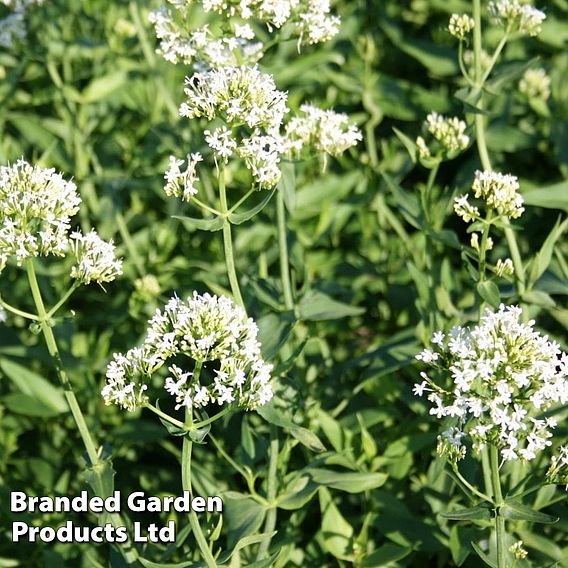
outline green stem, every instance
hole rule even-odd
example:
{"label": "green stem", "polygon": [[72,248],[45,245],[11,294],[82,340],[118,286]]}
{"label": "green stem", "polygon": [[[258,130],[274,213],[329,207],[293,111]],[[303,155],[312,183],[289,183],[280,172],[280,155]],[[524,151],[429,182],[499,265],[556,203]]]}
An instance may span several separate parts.
{"label": "green stem", "polygon": [[226,406],[225,408],[216,414],[211,417],[198,422],[193,422],[191,429],[196,430],[201,428],[207,425],[212,423],[221,418],[231,411],[231,406]]}
{"label": "green stem", "polygon": [[467,489],[477,496],[483,500],[491,503],[492,501],[490,497],[480,491],[472,485],[463,477],[458,468],[456,464],[452,464],[452,470],[456,476]]}
{"label": "green stem", "polygon": [[224,249],[226,265],[229,281],[233,296],[237,303],[244,307],[244,304],[240,290],[234,260],[231,224],[228,218],[228,210],[226,193],[224,164],[219,165],[219,174],[218,178],[220,202],[221,214],[225,217],[223,223],[223,233]]}
{"label": "green stem", "polygon": [[[268,509],[263,532],[266,534],[273,534],[276,525],[277,515],[276,499],[277,495],[277,469],[279,453],[279,442],[277,428],[271,424],[270,427],[270,438],[271,436],[269,451],[270,457],[267,484],[267,500],[270,508]],[[260,543],[257,555],[257,561],[264,559],[268,554],[271,538],[269,535],[267,538]]]}
{"label": "green stem", "polygon": [[48,319],[52,318],[70,297],[80,285],[79,281],[75,281],[67,291],[63,297],[52,307],[46,315],[47,320]]}
{"label": "green stem", "polygon": [[40,326],[47,346],[48,351],[55,364],[59,380],[64,390],[64,394],[86,449],[92,467],[96,466],[100,460],[98,452],[74,393],[72,386],[64,369],[52,328],[48,325],[48,317],[43,300],[37,279],[32,258],[27,258],[26,263],[27,275],[33,299],[38,313]]}
{"label": "green stem", "polygon": [[[216,568],[217,565],[201,528],[195,511],[191,510],[189,517],[189,521],[195,538],[204,560],[209,568]],[[193,493],[191,481],[191,465],[192,447],[193,443],[189,435],[185,435],[183,440],[182,453],[182,486],[184,491],[188,491],[193,498]],[[192,412],[186,409],[186,419],[188,419],[187,415]]]}
{"label": "green stem", "polygon": [[481,79],[481,83],[484,84],[488,78],[492,71],[501,53],[509,38],[509,34],[505,33],[494,52],[491,60]]}
{"label": "green stem", "polygon": [[487,249],[487,243],[490,231],[491,225],[492,215],[492,211],[493,210],[489,209],[486,215],[484,228],[480,245],[479,258],[479,282],[483,282],[485,280],[485,276],[487,261],[486,263]]}
{"label": "green stem", "polygon": [[126,222],[122,213],[118,212],[115,217],[118,230],[132,260],[139,276],[143,276],[145,272],[144,262],[138,252],[136,246],[128,229]]}
{"label": "green stem", "polygon": [[294,302],[291,284],[289,268],[289,262],[287,241],[286,220],[286,216],[284,200],[282,192],[278,190],[277,195],[277,221],[280,264],[280,271],[286,309],[290,310],[294,310]]}
{"label": "green stem", "polygon": [[12,306],[1,299],[0,300],[0,305],[6,310],[16,315],[35,321],[39,321],[39,318],[35,315],[21,310]]}
{"label": "green stem", "polygon": [[197,198],[193,196],[192,198],[191,198],[193,202],[201,208],[213,214],[218,216],[222,214],[220,212],[201,201]]}
{"label": "green stem", "polygon": [[503,499],[499,471],[499,463],[498,450],[496,446],[490,445],[490,457],[492,481],[494,490],[495,518],[495,523],[497,550],[497,568],[506,568],[507,554],[505,539],[506,538],[505,527],[505,519],[500,513],[500,508],[503,504]]}
{"label": "green stem", "polygon": [[169,422],[173,425],[183,430],[186,426],[183,422],[177,420],[166,413],[165,413],[156,407],[151,404],[147,402],[143,405],[160,417]]}
{"label": "green stem", "polygon": [[491,475],[491,470],[488,452],[487,446],[484,446],[481,450],[481,458],[485,489],[486,494],[493,495],[493,485]]}
{"label": "green stem", "polygon": [[423,203],[422,203],[425,215],[426,220],[429,228],[431,224],[431,217],[430,213],[431,205],[431,194],[440,166],[440,162],[438,162],[430,169],[429,173],[426,186],[424,192]]}

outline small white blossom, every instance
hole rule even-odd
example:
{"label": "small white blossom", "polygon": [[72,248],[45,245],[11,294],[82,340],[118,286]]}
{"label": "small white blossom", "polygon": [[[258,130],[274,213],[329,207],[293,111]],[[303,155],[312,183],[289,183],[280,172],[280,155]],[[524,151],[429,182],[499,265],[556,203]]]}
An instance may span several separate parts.
{"label": "small white blossom", "polygon": [[518,192],[519,186],[518,180],[516,176],[495,172],[479,170],[475,172],[475,178],[472,187],[476,198],[480,198],[484,200],[489,208],[495,209],[502,215],[507,217],[516,218],[520,217],[525,208],[522,205],[524,200]]}
{"label": "small white blossom", "polygon": [[164,191],[167,196],[173,196],[178,197],[186,201],[190,201],[192,197],[199,192],[195,186],[199,179],[196,170],[196,166],[203,159],[200,153],[193,153],[188,155],[186,159],[187,163],[185,171],[179,169],[184,165],[185,161],[176,159],[173,155],[169,157],[169,167],[164,176],[166,183],[164,187]]}
{"label": "small white blossom", "polygon": [[495,268],[495,273],[500,277],[511,277],[514,273],[514,266],[510,258],[504,259],[506,260],[498,259]]}
{"label": "small white blossom", "polygon": [[452,159],[462,152],[468,147],[470,139],[465,133],[467,126],[465,122],[455,117],[445,117],[435,112],[433,112],[428,115],[424,124],[424,128],[425,134],[430,138],[427,142],[424,137],[419,136],[416,141],[420,157],[424,159],[433,156],[438,156],[443,159]]}
{"label": "small white blossom", "polygon": [[84,284],[89,284],[92,280],[98,283],[109,282],[114,280],[118,275],[122,274],[122,260],[115,257],[115,248],[113,243],[102,240],[94,229],[85,235],[78,231],[71,233],[69,241],[71,251],[75,257],[77,263],[71,268],[70,277],[77,279]]}
{"label": "small white blossom", "polygon": [[469,15],[465,14],[452,14],[449,21],[448,30],[450,34],[459,39],[464,40],[467,35],[474,27],[475,22]]}
{"label": "small white blossom", "polygon": [[[501,306],[497,312],[485,311],[479,324],[472,328],[453,327],[445,341],[433,343],[437,358],[428,350],[417,358],[451,376],[452,385],[447,391],[429,380],[415,386],[414,393],[420,396],[428,389],[428,400],[431,404],[430,414],[439,418],[452,417],[459,419],[455,430],[442,436],[439,450],[450,459],[458,459],[461,454],[461,438],[467,434],[472,440],[474,448],[478,449],[490,444],[500,448],[502,460],[534,460],[538,454],[551,445],[552,430],[557,421],[538,418],[545,410],[568,403],[568,356],[560,351],[559,346],[533,329],[534,322],[520,323],[522,308]],[[559,458],[553,459],[554,475],[558,477]],[[568,452],[561,458],[568,460]]]}
{"label": "small white blossom", "polygon": [[534,37],[540,33],[542,24],[546,18],[546,14],[530,5],[519,0],[495,0],[488,3],[488,12],[500,25],[504,27],[510,32],[518,32],[527,34]]}
{"label": "small white blossom", "polygon": [[[454,209],[457,215],[463,219],[464,221],[468,223],[479,218],[480,214],[478,208],[470,204],[468,198],[469,197],[466,193],[465,195],[459,196],[454,199]],[[472,239],[471,241],[472,247],[477,248],[478,246],[478,239],[472,235]]]}
{"label": "small white blossom", "polygon": [[527,69],[519,83],[519,91],[531,99],[540,99],[544,101],[548,100],[551,93],[550,89],[551,81],[545,70],[542,68],[535,69]]}
{"label": "small white blossom", "polygon": [[272,388],[270,384],[272,366],[262,359],[257,338],[258,329],[254,321],[247,317],[243,308],[235,304],[228,298],[208,294],[200,295],[196,293],[185,301],[173,296],[162,311],[158,309],[149,323],[145,339],[141,347],[132,349],[125,354],[115,354],[107,369],[107,383],[102,392],[106,404],[117,404],[128,410],[133,410],[147,401],[146,390],[150,377],[170,359],[182,355],[199,364],[201,376],[193,370],[187,371],[176,365],[169,365],[170,375],[165,379],[164,390],[176,399],[176,408],[199,408],[211,403],[222,405],[234,403],[246,409],[252,409],[267,403],[272,397]]}

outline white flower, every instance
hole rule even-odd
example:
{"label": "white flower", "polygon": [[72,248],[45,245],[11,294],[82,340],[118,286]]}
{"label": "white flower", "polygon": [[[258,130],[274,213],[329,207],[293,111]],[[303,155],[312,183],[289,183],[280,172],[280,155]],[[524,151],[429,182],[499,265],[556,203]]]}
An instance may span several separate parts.
{"label": "white flower", "polygon": [[[457,215],[462,218],[466,222],[470,222],[479,218],[479,209],[469,203],[467,194],[459,196],[454,199],[454,209]],[[478,245],[478,239],[473,236],[471,241],[472,247],[476,248]]]}
{"label": "white flower", "polygon": [[[563,363],[568,357],[560,351],[557,344],[533,330],[534,322],[520,323],[522,308],[501,306],[497,312],[485,311],[479,324],[472,328],[455,327],[444,341],[431,342],[437,346],[436,358],[429,354],[419,359],[444,371],[452,379],[452,385],[447,391],[430,382],[415,385],[414,393],[421,397],[428,383],[432,388],[428,398],[431,404],[430,414],[440,418],[457,416],[459,433],[471,436],[474,448],[478,449],[489,443],[500,448],[502,460],[531,460],[551,444],[551,431],[556,425],[556,421],[537,418],[545,410],[568,403],[568,369]],[[447,446],[442,447],[447,456]]]}
{"label": "white flower", "polygon": [[94,229],[85,235],[78,231],[72,233],[69,240],[70,248],[76,259],[76,264],[71,268],[70,276],[86,284],[94,281],[100,284],[104,282],[112,282],[118,275],[122,274],[122,260],[115,257],[115,248],[113,243],[102,240]]}
{"label": "white flower", "polygon": [[540,99],[544,101],[548,100],[551,93],[550,89],[551,81],[545,70],[541,67],[536,69],[527,69],[519,83],[519,90],[529,98],[534,99]]}
{"label": "white flower", "polygon": [[449,21],[448,30],[450,34],[459,39],[464,40],[466,36],[474,27],[475,22],[469,15],[465,14],[452,14]]}
{"label": "white flower", "polygon": [[508,277],[514,275],[514,267],[511,259],[509,258],[504,259],[506,260],[498,259],[495,268],[495,273],[500,277]]}
{"label": "white flower", "polygon": [[336,156],[343,152],[348,148],[357,144],[362,138],[361,132],[355,125],[349,124],[349,120],[347,115],[330,110],[322,110],[311,104],[304,104],[299,108],[303,116],[296,116],[289,121],[285,129],[285,143],[289,149],[297,152],[304,146],[311,146],[318,152],[325,153]]}
{"label": "white flower", "polygon": [[541,30],[541,26],[546,17],[545,13],[529,5],[518,0],[495,0],[488,3],[488,12],[496,21],[510,32],[517,32],[525,33],[531,36],[535,36],[539,34]]}
{"label": "white flower", "polygon": [[186,201],[190,201],[191,197],[197,194],[198,190],[195,186],[199,179],[196,170],[197,163],[203,160],[201,153],[193,153],[186,156],[187,165],[184,172],[179,168],[185,164],[184,160],[177,160],[174,156],[170,156],[169,161],[169,167],[164,176],[166,183],[164,187],[164,191],[167,196],[173,196],[178,197]]}
{"label": "white flower", "polygon": [[216,158],[219,158],[226,163],[228,162],[228,158],[232,156],[234,151],[237,147],[237,143],[232,136],[232,131],[225,126],[216,129],[212,132],[208,130],[204,130],[205,139],[210,148],[212,149]]}
{"label": "white flower", "polygon": [[524,201],[522,197],[518,192],[519,186],[518,180],[516,176],[495,172],[479,170],[475,172],[475,178],[472,187],[476,198],[480,198],[485,200],[489,208],[495,209],[502,215],[507,217],[516,218],[520,217],[525,208],[522,205]]}
{"label": "white flower", "polygon": [[66,180],[53,169],[44,169],[37,166],[33,167],[22,159],[12,166],[0,168],[0,201],[3,205],[0,209],[0,272],[10,257],[15,257],[17,264],[21,265],[25,258],[50,255],[64,256],[68,248],[68,232],[70,225],[70,217],[77,213],[81,202],[74,183]]}
{"label": "white flower", "polygon": [[176,365],[169,366],[170,375],[164,382],[164,390],[175,399],[177,407],[202,407],[210,403],[222,404],[233,403],[246,409],[252,409],[264,404],[272,398],[272,389],[270,383],[272,366],[261,359],[260,345],[257,339],[258,329],[254,321],[246,316],[244,309],[225,297],[195,294],[185,301],[173,296],[163,310],[158,310],[150,321],[144,342],[141,347],[132,349],[125,354],[115,354],[107,369],[107,382],[102,394],[107,404],[118,404],[129,411],[145,403],[147,396],[144,392],[151,376],[171,358],[182,355],[199,365],[201,375],[194,370],[187,371]]}
{"label": "white flower", "polygon": [[452,159],[462,152],[468,147],[470,139],[465,133],[467,126],[465,122],[455,117],[445,117],[435,112],[431,112],[427,117],[423,127],[425,132],[431,140],[427,141],[421,136],[417,137],[416,143],[419,151],[419,155],[422,159],[438,155],[444,159]]}

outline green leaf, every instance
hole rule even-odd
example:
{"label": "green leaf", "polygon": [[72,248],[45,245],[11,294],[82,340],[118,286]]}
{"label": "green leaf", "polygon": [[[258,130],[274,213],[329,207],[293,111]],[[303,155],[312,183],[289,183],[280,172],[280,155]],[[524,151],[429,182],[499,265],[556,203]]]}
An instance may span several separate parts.
{"label": "green leaf", "polygon": [[310,468],[306,470],[312,475],[315,482],[319,484],[339,490],[354,494],[369,490],[375,489],[383,485],[389,477],[383,473],[349,472],[342,472],[330,470],[322,468]]}
{"label": "green leaf", "polygon": [[330,492],[324,488],[320,488],[319,494],[320,498],[320,508],[322,513],[321,528],[323,539],[324,548],[335,557],[340,559],[349,561],[353,559],[353,537],[354,531],[351,525],[346,521],[333,501]]}
{"label": "green leaf", "polygon": [[510,501],[506,501],[505,505],[499,508],[499,514],[505,518],[511,520],[524,520],[537,523],[548,524],[556,523],[559,519],[558,517],[551,516],[536,510],[517,501],[512,500]]}
{"label": "green leaf", "polygon": [[213,232],[221,230],[223,226],[224,220],[222,216],[217,216],[211,219],[203,219],[195,218],[184,216],[177,216],[175,215],[171,217],[181,221],[186,228],[186,229],[190,231],[196,229],[204,230]]}
{"label": "green leaf", "polygon": [[287,510],[295,510],[300,509],[306,505],[312,498],[319,486],[313,479],[309,473],[305,473],[299,476],[296,476],[288,483],[283,491],[278,497],[278,507]]}
{"label": "green leaf", "polygon": [[104,99],[110,96],[117,90],[125,86],[128,80],[128,75],[125,71],[121,70],[106,75],[101,77],[95,78],[86,86],[81,95],[81,99],[83,103],[93,103]]}
{"label": "green leaf", "polygon": [[525,133],[517,127],[504,124],[493,124],[487,131],[486,135],[487,145],[489,150],[503,152],[507,152],[511,153],[533,148],[536,142],[535,136]]}
{"label": "green leaf", "polygon": [[248,546],[262,542],[268,539],[273,537],[278,532],[276,531],[270,533],[262,533],[248,536],[241,539],[238,542],[230,551],[226,551],[220,555],[218,559],[218,563],[222,564],[226,562],[231,558],[233,554],[244,548]]}
{"label": "green leaf", "polygon": [[223,513],[225,526],[228,532],[228,548],[235,548],[241,540],[252,535],[258,531],[261,526],[265,516],[266,508],[247,495],[231,491],[223,493],[223,502],[224,506]]}
{"label": "green leaf", "polygon": [[301,299],[298,305],[300,319],[307,321],[320,321],[358,315],[364,313],[364,309],[346,304],[333,299],[325,293],[315,290],[308,290]]}
{"label": "green leaf", "polygon": [[440,513],[440,517],[451,520],[487,520],[491,519],[490,505],[479,505],[474,507],[457,510],[444,513]]}
{"label": "green leaf", "polygon": [[364,558],[361,565],[361,568],[378,568],[383,567],[391,563],[401,560],[413,552],[413,547],[402,547],[392,543],[388,543],[383,545]]}
{"label": "green leaf", "polygon": [[498,307],[500,303],[500,294],[498,286],[491,280],[486,280],[488,281],[479,282],[476,287],[480,297],[494,308]]}
{"label": "green leaf", "polygon": [[173,563],[159,563],[155,562],[139,557],[138,560],[145,568],[185,568],[200,567],[203,565],[200,563],[189,562]]}
{"label": "green leaf", "polygon": [[417,162],[416,154],[417,156],[417,148],[415,142],[405,134],[401,131],[395,127],[393,127],[393,131],[398,138],[406,149],[413,163]]}
{"label": "green leaf", "polygon": [[282,428],[288,432],[301,443],[309,449],[315,452],[321,452],[325,451],[325,447],[315,433],[307,429],[295,424],[271,403],[269,403],[257,409],[257,412],[268,422]]}
{"label": "green leaf", "polygon": [[275,565],[275,561],[277,560],[280,555],[280,551],[277,551],[269,557],[265,559],[254,562],[250,564],[247,564],[247,568],[271,568]]}
{"label": "green leaf", "polygon": [[46,418],[55,416],[60,414],[60,412],[30,396],[22,393],[12,393],[5,396],[1,399],[3,403],[9,411],[14,413],[32,417],[42,417]]}
{"label": "green leaf", "polygon": [[[52,415],[67,412],[69,409],[64,395],[62,389],[54,386],[44,378],[24,367],[14,362],[7,359],[3,359],[0,363],[0,368],[4,373],[26,397],[41,404],[44,410],[50,409]],[[23,397],[21,397],[18,399],[13,399],[12,403],[28,406]]]}
{"label": "green leaf", "polygon": [[278,314],[270,313],[259,319],[258,323],[259,331],[258,338],[260,342],[262,353],[265,359],[273,359],[279,352],[282,347],[286,342],[296,323],[295,319],[291,311]]}
{"label": "green leaf", "polygon": [[282,192],[283,199],[287,209],[292,215],[296,206],[296,195],[295,188],[296,184],[295,175],[295,163],[288,161],[282,161],[280,165],[282,176],[278,185],[278,191]]}
{"label": "green leaf", "polygon": [[497,564],[494,560],[481,550],[481,549],[476,543],[472,542],[471,544],[475,551],[485,564],[491,567],[492,568],[498,568]]}
{"label": "green leaf", "polygon": [[269,191],[262,201],[252,208],[251,209],[241,213],[237,212],[229,214],[229,221],[233,224],[238,225],[250,219],[264,209],[271,199],[277,189],[272,189],[274,190]]}
{"label": "green leaf", "polygon": [[523,198],[526,205],[553,209],[568,210],[568,180],[552,185],[533,189],[523,192]]}
{"label": "green leaf", "polygon": [[540,250],[535,256],[531,262],[528,274],[528,288],[530,289],[547,269],[550,264],[555,244],[562,235],[568,226],[568,219],[566,219],[561,224],[559,219],[548,235]]}

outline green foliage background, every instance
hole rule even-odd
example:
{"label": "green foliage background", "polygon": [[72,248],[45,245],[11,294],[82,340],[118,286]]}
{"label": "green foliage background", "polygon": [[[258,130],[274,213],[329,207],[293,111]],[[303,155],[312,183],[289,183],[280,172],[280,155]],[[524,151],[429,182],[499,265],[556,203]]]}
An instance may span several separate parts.
{"label": "green foliage background", "polygon": [[[435,187],[436,215],[432,227],[426,228],[418,196],[429,172],[414,163],[392,128],[415,138],[428,112],[463,115],[455,42],[445,30],[450,13],[469,10],[469,3],[456,0],[350,0],[335,7],[344,21],[336,39],[298,55],[294,41],[280,45],[263,62],[263,69],[274,74],[278,88],[288,90],[293,110],[306,100],[349,113],[364,132],[364,141],[338,160],[330,160],[324,176],[319,161],[303,162],[285,177],[292,270],[297,297],[293,313],[282,306],[274,206],[236,228],[237,266],[249,312],[259,322],[265,355],[278,363],[278,396],[270,411],[236,415],[212,428],[217,440],[239,465],[255,473],[257,491],[265,492],[269,422],[279,422],[288,470],[279,469],[280,507],[271,552],[281,551],[274,566],[479,566],[468,542],[482,538],[482,530],[438,516],[465,502],[434,453],[439,426],[411,391],[419,373],[413,359],[432,330],[475,319],[475,296],[459,251],[468,241],[464,225],[451,211],[452,198],[468,186],[479,161],[473,148],[442,167]],[[189,227],[171,215],[192,215],[192,207],[163,196],[162,179],[169,155],[199,150],[199,125],[177,117],[186,68],[169,65],[154,53],[156,42],[146,16],[156,1],[56,0],[30,11],[28,40],[16,49],[0,52],[0,64],[6,76],[0,82],[0,163],[6,164],[20,157],[56,168],[76,181],[84,203],[77,222],[84,231],[95,225],[103,238],[114,239],[124,260],[124,277],[102,290],[96,286],[80,288],[55,326],[65,361],[89,423],[112,456],[116,486],[124,495],[139,489],[157,495],[180,493],[179,441],[145,411],[131,414],[104,405],[100,395],[105,367],[113,352],[126,350],[140,340],[148,318],[175,290],[182,298],[194,291],[228,292],[220,234]],[[39,495],[75,495],[86,488],[81,446],[41,337],[30,334],[26,322],[12,317],[0,327],[0,566],[123,566],[123,559],[107,546],[11,543],[9,490]],[[523,261],[532,263],[556,220],[568,211],[568,2],[553,0],[546,7],[548,17],[541,36],[511,43],[493,83],[488,143],[495,168],[519,175],[527,211],[516,223]],[[249,496],[249,486],[207,445],[195,448],[195,487],[205,495],[224,492],[226,506],[220,543],[229,549],[239,538],[259,531],[266,511]],[[568,243],[560,237],[523,303],[542,328],[567,349]],[[568,566],[568,514],[560,491],[547,486],[535,499],[562,520],[546,529],[523,521],[517,530],[536,565]],[[553,82],[549,104],[532,104],[517,91],[518,80],[529,63],[545,66]],[[27,284],[20,270],[10,269],[1,274],[0,293],[15,305],[31,307]],[[146,546],[142,556],[163,564],[191,559],[193,545],[190,537],[180,547]],[[66,287],[62,264],[43,262],[40,272],[44,291],[55,301]],[[90,515],[34,514],[22,518],[38,526],[55,526],[71,517],[79,526],[97,523]],[[158,278],[160,295],[139,289],[134,282],[148,274]],[[255,558],[249,547],[234,556],[232,566],[246,566]],[[509,285],[500,289],[503,301],[516,300]],[[496,243],[494,258],[506,256],[505,241]],[[145,521],[185,520],[165,515],[143,517]],[[555,439],[566,440],[566,425],[560,420]],[[488,26],[485,41],[493,46],[498,35]],[[437,251],[435,266],[427,266],[427,249]]]}

